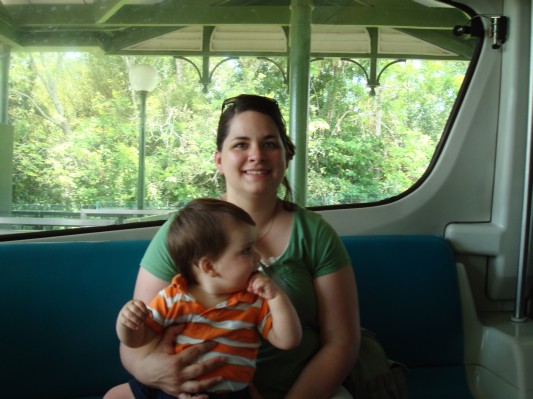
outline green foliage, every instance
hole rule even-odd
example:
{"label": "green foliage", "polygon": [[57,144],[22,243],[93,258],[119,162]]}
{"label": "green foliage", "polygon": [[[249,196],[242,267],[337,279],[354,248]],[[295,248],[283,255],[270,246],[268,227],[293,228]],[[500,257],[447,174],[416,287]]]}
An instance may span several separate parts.
{"label": "green foliage", "polygon": [[[14,171],[14,204],[57,204],[66,211],[101,206],[136,207],[139,123],[139,97],[128,84],[128,67],[137,63],[147,63],[157,68],[160,83],[147,99],[145,159],[146,207],[172,209],[195,197],[220,195],[224,188],[213,167],[217,121],[223,99],[246,92],[277,98],[287,121],[289,94],[284,79],[287,69],[286,58],[261,59],[246,57],[228,60],[217,58],[210,59],[211,82],[202,81],[198,71],[202,71],[202,58],[189,58],[192,63],[168,57],[99,57],[86,53],[14,54],[11,63],[9,116],[15,128]],[[372,202],[398,195],[412,186],[426,170],[440,139],[467,65],[461,62],[411,61],[389,67],[382,75],[376,96],[370,96],[362,68],[370,68],[368,60],[359,60],[360,65],[337,59],[328,59],[311,63],[311,79],[308,148],[308,205]],[[383,60],[378,63],[378,70],[390,61]]]}
{"label": "green foliage", "polygon": [[[428,168],[463,79],[467,64],[463,62],[421,61],[411,61],[392,65],[385,70],[375,96],[371,96],[365,87],[366,77],[362,68],[369,74],[370,62],[360,61],[360,67],[347,61],[330,59],[313,63],[310,105],[309,142],[308,205],[314,205],[373,202],[392,197],[402,193],[414,184]],[[391,60],[378,61],[377,72],[381,71]]]}

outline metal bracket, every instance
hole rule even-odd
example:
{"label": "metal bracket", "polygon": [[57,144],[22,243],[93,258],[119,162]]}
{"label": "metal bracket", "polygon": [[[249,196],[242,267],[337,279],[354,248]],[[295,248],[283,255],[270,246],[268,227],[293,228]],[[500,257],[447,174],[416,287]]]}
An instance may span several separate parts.
{"label": "metal bracket", "polygon": [[489,18],[491,22],[490,27],[490,37],[493,43],[492,46],[493,49],[497,49],[501,47],[501,45],[505,42],[507,38],[508,24],[508,18],[504,16],[493,16]]}
{"label": "metal bracket", "polygon": [[504,16],[499,16],[477,15],[471,19],[467,25],[458,25],[453,28],[453,34],[456,36],[461,36],[467,34],[473,37],[482,37],[484,30],[481,22],[481,18],[487,18],[490,22],[489,36],[492,41],[492,49],[499,49],[504,42],[506,41],[508,32],[508,17]]}

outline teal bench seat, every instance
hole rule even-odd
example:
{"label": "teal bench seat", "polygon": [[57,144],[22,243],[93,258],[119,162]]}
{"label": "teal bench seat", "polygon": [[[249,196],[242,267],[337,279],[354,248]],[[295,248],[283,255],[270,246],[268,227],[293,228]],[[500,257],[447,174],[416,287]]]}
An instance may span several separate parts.
{"label": "teal bench seat", "polygon": [[[84,398],[101,398],[107,389],[130,378],[120,362],[114,325],[119,308],[131,297],[140,261],[149,241],[114,241],[110,242],[21,243],[0,243],[0,301],[8,311],[0,335],[2,350],[0,361],[4,384],[3,393],[5,398]],[[410,398],[471,398],[466,381],[463,356],[463,331],[457,277],[451,251],[443,239],[431,236],[355,236],[342,238],[351,256],[358,283],[362,325],[375,332],[390,358],[408,366],[407,380]]]}
{"label": "teal bench seat", "polygon": [[130,378],[120,362],[119,345],[114,326],[118,312],[125,302],[132,297],[134,285],[140,261],[149,241],[114,241],[89,243],[80,242],[20,244],[0,244],[0,297],[7,310],[6,327],[0,330],[2,377],[5,382],[3,392],[6,398],[56,399],[61,398],[101,398],[107,389]]}
{"label": "teal bench seat", "polygon": [[395,235],[391,236],[359,236],[341,237],[350,255],[358,286],[362,326],[374,332],[385,350],[389,358],[400,362],[407,366],[407,384],[410,399],[461,399],[473,398],[468,386],[464,361],[464,334],[460,294],[456,267],[451,249],[443,238],[436,236]]}

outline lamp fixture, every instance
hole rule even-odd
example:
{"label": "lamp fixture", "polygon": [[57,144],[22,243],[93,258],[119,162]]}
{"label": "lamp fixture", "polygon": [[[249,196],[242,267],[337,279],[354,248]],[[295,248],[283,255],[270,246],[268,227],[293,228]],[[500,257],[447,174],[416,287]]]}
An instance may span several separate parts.
{"label": "lamp fixture", "polygon": [[152,66],[144,64],[137,64],[130,68],[129,75],[130,84],[134,90],[139,91],[143,91],[150,92],[155,89],[158,83],[158,78],[156,70]]}
{"label": "lamp fixture", "polygon": [[148,93],[156,88],[158,81],[157,71],[151,66],[144,64],[139,64],[130,68],[129,73],[130,84],[134,90],[139,92],[140,96],[140,115],[139,138],[139,152],[138,173],[137,196],[137,209],[141,210],[144,209],[145,179],[145,138],[146,100]]}

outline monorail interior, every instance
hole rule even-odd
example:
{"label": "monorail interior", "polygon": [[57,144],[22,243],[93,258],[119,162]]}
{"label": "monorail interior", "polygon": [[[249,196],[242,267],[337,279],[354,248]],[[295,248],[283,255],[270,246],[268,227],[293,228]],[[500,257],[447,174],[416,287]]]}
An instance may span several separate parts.
{"label": "monorail interior", "polygon": [[[530,260],[532,92],[531,85],[532,5],[530,0],[465,0],[461,2],[442,2],[430,0],[186,0],[182,1],[148,0],[114,1],[90,0],[1,0],[0,11],[0,185],[0,211],[11,209],[10,181],[12,134],[7,117],[7,89],[9,53],[23,51],[68,51],[72,49],[117,55],[151,55],[175,57],[202,56],[204,64],[197,67],[199,78],[207,88],[210,83],[209,57],[247,55],[264,56],[281,55],[289,57],[289,70],[285,71],[291,94],[291,135],[301,142],[305,142],[307,99],[308,63],[314,57],[378,58],[472,59],[469,72],[447,126],[447,135],[440,148],[440,155],[417,187],[405,195],[385,203],[317,209],[342,236],[365,235],[437,235],[445,238],[452,248],[455,260],[465,270],[459,274],[464,299],[465,363],[471,392],[477,398],[533,399],[533,339]],[[158,227],[155,222],[122,228],[98,227],[78,230],[67,235],[0,236],[4,243],[125,240],[150,239]],[[305,175],[295,170],[290,180],[300,193],[305,193]],[[372,69],[368,75],[368,86],[379,84],[379,71]],[[295,164],[305,167],[305,159],[295,159]]]}

